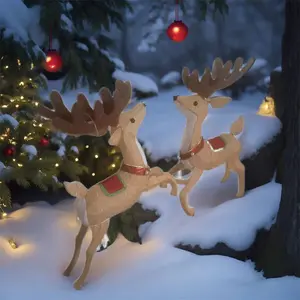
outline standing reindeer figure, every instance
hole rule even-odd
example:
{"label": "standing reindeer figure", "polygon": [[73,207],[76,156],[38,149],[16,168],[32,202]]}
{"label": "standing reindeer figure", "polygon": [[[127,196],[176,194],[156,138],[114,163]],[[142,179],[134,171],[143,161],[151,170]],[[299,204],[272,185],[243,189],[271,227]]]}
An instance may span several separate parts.
{"label": "standing reindeer figure", "polygon": [[70,112],[64,105],[60,94],[54,90],[51,94],[51,100],[54,111],[42,106],[39,112],[42,116],[51,120],[54,128],[70,135],[82,135],[103,136],[108,130],[110,133],[109,144],[120,148],[123,156],[123,164],[118,172],[87,189],[82,183],[76,181],[63,183],[69,194],[76,198],[78,216],[81,222],[81,226],[75,241],[75,250],[70,263],[64,272],[64,276],[69,276],[78,259],[82,242],[89,227],[92,232],[92,240],[86,252],[86,259],[83,272],[73,285],[76,290],[81,288],[89,271],[92,259],[97,247],[100,243],[109,226],[109,219],[126,210],[136,203],[143,192],[160,185],[165,187],[166,183],[171,185],[171,195],[177,196],[177,185],[175,179],[169,173],[163,172],[159,167],[149,168],[143,150],[137,139],[137,132],[146,114],[145,104],[139,103],[128,111],[122,112],[125,107],[129,104],[132,92],[130,82],[124,82],[117,80],[113,96],[107,88],[101,88],[100,93],[101,99],[96,102],[93,110],[83,94],[79,94]]}
{"label": "standing reindeer figure", "polygon": [[207,67],[201,79],[199,79],[199,74],[196,69],[190,74],[189,69],[185,67],[182,72],[182,79],[186,87],[195,94],[187,96],[173,96],[174,101],[179,110],[185,115],[187,121],[179,157],[179,162],[168,171],[173,174],[181,170],[187,169],[191,171],[190,177],[186,180],[175,180],[180,184],[185,184],[179,195],[182,207],[187,215],[194,216],[194,208],[189,206],[188,201],[188,194],[200,178],[204,170],[209,170],[225,163],[226,169],[222,182],[224,182],[229,178],[231,170],[238,174],[238,191],[235,197],[243,197],[245,189],[245,170],[244,166],[241,162],[239,156],[241,149],[241,144],[235,137],[242,132],[244,125],[243,117],[241,117],[231,125],[229,134],[221,134],[220,136],[207,140],[202,137],[202,125],[208,113],[208,106],[210,105],[214,108],[221,108],[232,100],[228,97],[209,97],[215,92],[231,85],[242,77],[251,67],[255,61],[252,57],[243,67],[243,58],[237,58],[234,64],[230,61],[226,61],[225,65],[219,57],[213,61],[212,73]]}

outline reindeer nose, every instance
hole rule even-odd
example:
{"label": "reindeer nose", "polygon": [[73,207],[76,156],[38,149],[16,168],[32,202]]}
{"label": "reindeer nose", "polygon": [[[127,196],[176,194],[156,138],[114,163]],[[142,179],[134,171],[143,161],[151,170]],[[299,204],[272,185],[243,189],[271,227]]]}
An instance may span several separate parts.
{"label": "reindeer nose", "polygon": [[146,103],[142,102],[143,106],[146,107]]}
{"label": "reindeer nose", "polygon": [[174,96],[173,97],[173,101],[176,101],[178,97],[178,95]]}

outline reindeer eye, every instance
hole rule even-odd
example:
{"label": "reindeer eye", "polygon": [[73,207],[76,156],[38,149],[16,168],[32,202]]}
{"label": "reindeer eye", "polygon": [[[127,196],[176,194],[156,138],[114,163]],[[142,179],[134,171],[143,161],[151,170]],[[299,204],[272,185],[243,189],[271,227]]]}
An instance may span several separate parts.
{"label": "reindeer eye", "polygon": [[135,123],[135,119],[133,118],[131,118],[130,121],[131,123]]}
{"label": "reindeer eye", "polygon": [[197,100],[196,102],[195,100],[193,103],[194,106],[197,106],[198,104]]}

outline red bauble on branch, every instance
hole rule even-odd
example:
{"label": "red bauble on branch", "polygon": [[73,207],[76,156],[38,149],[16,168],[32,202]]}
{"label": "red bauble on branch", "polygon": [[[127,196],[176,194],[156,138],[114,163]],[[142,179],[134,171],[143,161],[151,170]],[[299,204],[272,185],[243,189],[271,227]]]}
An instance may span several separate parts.
{"label": "red bauble on branch", "polygon": [[188,28],[183,22],[179,20],[176,20],[172,23],[171,23],[167,29],[167,34],[170,39],[176,42],[182,42],[187,37],[188,33]]}
{"label": "red bauble on branch", "polygon": [[48,138],[46,137],[42,137],[40,140],[39,144],[44,147],[47,147],[48,146],[50,142]]}
{"label": "red bauble on branch", "polygon": [[3,152],[4,156],[8,157],[9,156],[14,156],[16,152],[16,150],[15,146],[9,144],[9,145],[6,146],[3,150]]}
{"label": "red bauble on branch", "polygon": [[171,23],[167,29],[167,34],[170,39],[175,42],[180,42],[184,41],[188,34],[188,28],[179,18],[179,4],[180,0],[176,0],[175,3],[175,19],[173,23]]}
{"label": "red bauble on branch", "polygon": [[61,55],[59,54],[57,50],[51,49],[49,49],[46,54],[46,58],[44,62],[44,69],[49,72],[57,72],[61,70],[62,68],[63,63]]}

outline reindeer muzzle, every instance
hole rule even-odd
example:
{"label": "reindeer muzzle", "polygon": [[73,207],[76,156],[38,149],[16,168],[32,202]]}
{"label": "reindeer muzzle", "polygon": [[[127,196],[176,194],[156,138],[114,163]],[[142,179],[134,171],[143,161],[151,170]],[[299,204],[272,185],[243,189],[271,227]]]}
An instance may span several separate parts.
{"label": "reindeer muzzle", "polygon": [[177,101],[178,95],[174,96],[173,95],[173,100],[174,102]]}

